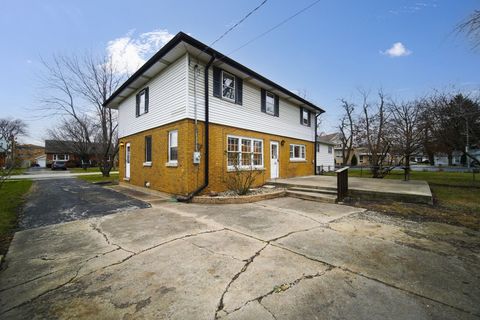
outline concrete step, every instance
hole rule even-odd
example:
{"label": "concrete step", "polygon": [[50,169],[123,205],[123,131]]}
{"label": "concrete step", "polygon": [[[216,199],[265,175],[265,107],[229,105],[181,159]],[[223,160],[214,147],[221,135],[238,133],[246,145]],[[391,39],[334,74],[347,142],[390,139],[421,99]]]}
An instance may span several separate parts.
{"label": "concrete step", "polygon": [[288,189],[286,193],[286,195],[292,197],[307,200],[321,202],[332,203],[336,203],[337,201],[337,197],[336,195],[320,193],[316,192],[298,191]]}
{"label": "concrete step", "polygon": [[287,190],[300,191],[302,191],[316,193],[327,194],[336,195],[337,193],[337,191],[332,189],[311,188],[307,187],[292,187]]}

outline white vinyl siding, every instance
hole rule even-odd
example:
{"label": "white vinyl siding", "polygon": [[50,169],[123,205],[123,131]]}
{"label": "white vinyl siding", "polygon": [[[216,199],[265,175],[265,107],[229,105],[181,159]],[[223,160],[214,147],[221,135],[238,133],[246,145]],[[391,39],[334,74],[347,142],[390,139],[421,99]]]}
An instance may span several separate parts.
{"label": "white vinyl siding", "polygon": [[133,93],[120,104],[118,108],[119,136],[120,138],[186,118],[187,100],[187,54],[178,59],[158,74],[145,85],[149,87],[149,103],[148,112],[139,117],[136,117],[136,94],[140,92],[143,88]]}
{"label": "white vinyl siding", "polygon": [[[309,127],[301,125],[299,120],[300,106],[291,103],[280,97],[279,104],[279,117],[273,117],[269,114],[261,112],[261,88],[251,84],[247,81],[243,81],[243,100],[242,105],[234,104],[222,99],[213,96],[213,73],[210,67],[209,76],[209,90],[210,122],[213,123],[257,131],[270,134],[294,138],[313,142],[315,140],[314,125]],[[198,120],[204,120],[204,64],[199,64],[199,71],[197,74],[196,89],[197,95],[196,99]],[[189,67],[189,86],[188,117],[194,120],[194,68],[195,64],[192,60]]]}
{"label": "white vinyl siding", "polygon": [[333,148],[333,146],[327,144],[319,143],[317,145],[317,150],[316,154],[317,160],[317,167],[322,167],[323,165],[323,170],[326,171],[332,171],[335,169],[334,166],[335,164],[334,153],[329,153],[329,148]]}

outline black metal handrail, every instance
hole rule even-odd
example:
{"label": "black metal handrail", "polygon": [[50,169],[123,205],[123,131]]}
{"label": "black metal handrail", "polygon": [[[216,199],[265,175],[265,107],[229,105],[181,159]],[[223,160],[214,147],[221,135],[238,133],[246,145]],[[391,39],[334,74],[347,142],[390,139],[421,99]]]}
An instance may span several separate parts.
{"label": "black metal handrail", "polygon": [[348,171],[349,167],[344,167],[334,172],[337,174],[337,201],[343,201],[344,198],[347,197],[348,193]]}

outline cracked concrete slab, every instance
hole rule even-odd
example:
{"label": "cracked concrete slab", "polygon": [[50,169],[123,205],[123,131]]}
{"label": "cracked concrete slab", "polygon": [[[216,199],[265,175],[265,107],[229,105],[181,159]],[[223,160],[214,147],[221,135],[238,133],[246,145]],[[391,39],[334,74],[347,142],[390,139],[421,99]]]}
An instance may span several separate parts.
{"label": "cracked concrete slab", "polygon": [[259,205],[255,206],[242,204],[224,205],[214,205],[188,204],[174,203],[165,205],[166,208],[172,208],[186,211],[196,218],[213,223],[222,225],[230,229],[235,230],[266,241],[272,239],[283,236],[287,233],[302,230],[320,225],[320,224],[307,218],[292,214],[281,212],[272,208],[265,208]]}
{"label": "cracked concrete slab", "polygon": [[338,266],[422,296],[426,296],[437,301],[471,312],[479,313],[478,307],[480,303],[480,275],[478,271],[478,264],[473,264],[450,257],[442,256],[431,252],[427,252],[400,245],[393,242],[343,234],[326,228],[322,228],[295,234],[289,237],[281,239],[276,242],[280,246],[334,266]]}
{"label": "cracked concrete slab", "polygon": [[33,318],[124,319],[154,318],[159,319],[283,319],[336,318],[369,319],[383,318],[398,319],[470,319],[479,314],[479,277],[475,235],[471,230],[393,218],[341,205],[325,205],[297,199],[284,198],[245,205],[197,205],[167,203],[148,209],[138,210],[24,231],[17,233],[0,272],[0,318],[17,319]]}
{"label": "cracked concrete slab", "polygon": [[477,319],[475,316],[429,300],[421,298],[387,286],[383,284],[339,269],[335,269],[320,277],[303,281],[290,290],[271,295],[261,300],[261,304],[270,310],[277,320],[286,319],[364,319],[377,320],[390,319],[394,320],[427,319]]}
{"label": "cracked concrete slab", "polygon": [[253,204],[254,205],[270,208],[274,210],[282,210],[286,212],[299,215],[310,218],[320,223],[327,223],[340,218],[351,215],[351,214],[365,211],[365,209],[342,205],[311,201],[307,201],[300,199],[284,197],[285,198],[277,198],[263,201]]}
{"label": "cracked concrete slab", "polygon": [[256,258],[254,263],[237,278],[230,287],[223,300],[224,304],[223,310],[230,313],[241,308],[247,302],[252,301],[273,293],[287,290],[303,278],[317,276],[322,274],[328,269],[327,265],[310,260],[303,257],[279,248],[267,246]]}

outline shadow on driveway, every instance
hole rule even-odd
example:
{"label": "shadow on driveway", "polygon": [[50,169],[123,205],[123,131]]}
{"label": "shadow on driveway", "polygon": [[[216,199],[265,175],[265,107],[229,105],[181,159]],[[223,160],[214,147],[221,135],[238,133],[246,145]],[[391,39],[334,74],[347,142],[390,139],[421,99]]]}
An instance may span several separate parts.
{"label": "shadow on driveway", "polygon": [[151,207],[148,203],[135,199],[109,189],[77,179],[55,179],[51,180],[43,180],[35,182],[31,191],[27,197],[26,204],[22,213],[20,214],[19,225],[21,229],[27,229],[93,217],[98,216],[103,216],[121,211]]}

